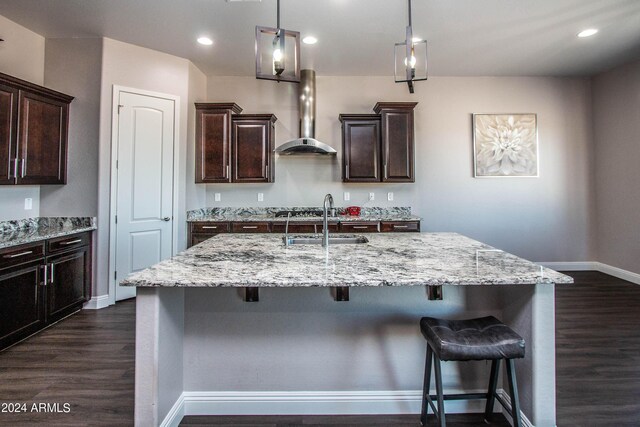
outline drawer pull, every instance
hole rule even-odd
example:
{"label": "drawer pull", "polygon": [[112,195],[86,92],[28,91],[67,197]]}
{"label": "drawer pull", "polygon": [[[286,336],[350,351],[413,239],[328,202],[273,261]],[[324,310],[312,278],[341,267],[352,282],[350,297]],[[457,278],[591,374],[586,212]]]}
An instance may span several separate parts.
{"label": "drawer pull", "polygon": [[3,258],[8,259],[10,259],[28,255],[33,253],[33,251],[25,251],[20,253],[8,255],[4,255]]}
{"label": "drawer pull", "polygon": [[80,243],[82,242],[82,239],[76,239],[76,240],[64,242],[60,242],[60,245],[65,245],[63,246],[70,245]]}
{"label": "drawer pull", "polygon": [[256,229],[259,227],[257,226],[244,226],[241,228],[246,229]]}
{"label": "drawer pull", "polygon": [[216,229],[219,227],[217,226],[202,226],[202,229]]}
{"label": "drawer pull", "polygon": [[367,229],[370,227],[368,226],[352,226],[352,228],[357,229]]}
{"label": "drawer pull", "polygon": [[393,226],[395,230],[397,228],[401,229],[405,229],[409,227],[408,225],[395,225]]}

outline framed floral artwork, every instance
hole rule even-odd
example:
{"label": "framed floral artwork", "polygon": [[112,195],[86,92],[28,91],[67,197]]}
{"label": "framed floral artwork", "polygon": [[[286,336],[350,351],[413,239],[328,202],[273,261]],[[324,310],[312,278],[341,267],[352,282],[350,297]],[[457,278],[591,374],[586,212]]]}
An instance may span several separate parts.
{"label": "framed floral artwork", "polygon": [[474,156],[474,177],[537,177],[539,172],[538,157],[537,114],[473,114]]}

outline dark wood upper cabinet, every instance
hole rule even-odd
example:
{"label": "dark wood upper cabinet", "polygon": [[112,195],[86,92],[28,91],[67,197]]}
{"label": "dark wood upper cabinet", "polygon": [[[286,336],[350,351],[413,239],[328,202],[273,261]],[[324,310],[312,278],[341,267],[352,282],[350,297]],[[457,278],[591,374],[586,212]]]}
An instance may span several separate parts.
{"label": "dark wood upper cabinet", "polygon": [[19,101],[20,109],[17,154],[19,160],[17,168],[17,184],[66,184],[67,145],[68,119],[69,104],[58,100],[20,90]]}
{"label": "dark wood upper cabinet", "polygon": [[378,115],[364,114],[344,114],[339,116],[342,124],[343,159],[343,182],[380,182],[380,119]]}
{"label": "dark wood upper cabinet", "polygon": [[196,103],[196,172],[195,183],[220,183],[231,182],[231,149],[232,127],[232,115],[241,113],[242,109],[236,103]]}
{"label": "dark wood upper cabinet", "polygon": [[343,149],[343,182],[415,182],[414,165],[415,161],[414,130],[414,109],[417,103],[401,102],[378,102],[374,108],[375,114],[341,114]]}
{"label": "dark wood upper cabinet", "polygon": [[23,184],[28,185],[51,184],[66,184],[69,105],[73,97],[0,73],[0,184]]}
{"label": "dark wood upper cabinet", "polygon": [[415,161],[414,132],[414,109],[417,103],[381,102],[374,107],[374,111],[380,115],[382,127],[381,141],[382,167],[383,171],[382,182],[415,182],[414,165]]}
{"label": "dark wood upper cabinet", "polygon": [[16,157],[15,153],[16,147],[18,99],[18,89],[0,83],[0,184],[15,184],[15,161]]}
{"label": "dark wood upper cabinet", "polygon": [[234,116],[232,120],[232,152],[233,163],[232,183],[245,183],[273,182],[274,174],[274,125],[276,117],[270,114],[262,114],[258,115],[242,115]]}
{"label": "dark wood upper cabinet", "polygon": [[275,141],[274,130],[275,116],[271,114],[239,114],[243,110],[235,103],[196,103],[196,183],[248,183],[273,182],[275,177],[274,146]]}

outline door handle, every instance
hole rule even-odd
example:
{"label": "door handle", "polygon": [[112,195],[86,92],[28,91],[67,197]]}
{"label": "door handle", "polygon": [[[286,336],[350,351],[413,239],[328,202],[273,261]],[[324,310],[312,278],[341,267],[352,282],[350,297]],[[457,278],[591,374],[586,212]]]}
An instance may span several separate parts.
{"label": "door handle", "polygon": [[167,222],[171,220],[171,217],[166,217],[162,218],[163,221]]}
{"label": "door handle", "polygon": [[55,265],[54,263],[51,263],[50,266],[50,284],[54,284]]}
{"label": "door handle", "polygon": [[22,164],[21,169],[21,178],[24,178],[26,173],[26,158],[22,158],[24,159],[21,159]]}

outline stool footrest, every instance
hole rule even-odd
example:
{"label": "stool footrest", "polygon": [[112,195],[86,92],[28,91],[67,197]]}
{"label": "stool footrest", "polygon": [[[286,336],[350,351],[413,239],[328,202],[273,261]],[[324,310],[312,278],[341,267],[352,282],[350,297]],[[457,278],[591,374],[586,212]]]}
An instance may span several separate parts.
{"label": "stool footrest", "polygon": [[[459,394],[444,394],[443,397],[444,400],[462,400],[483,399],[488,399],[488,393],[461,393]],[[430,399],[436,400],[438,395],[429,395]]]}

